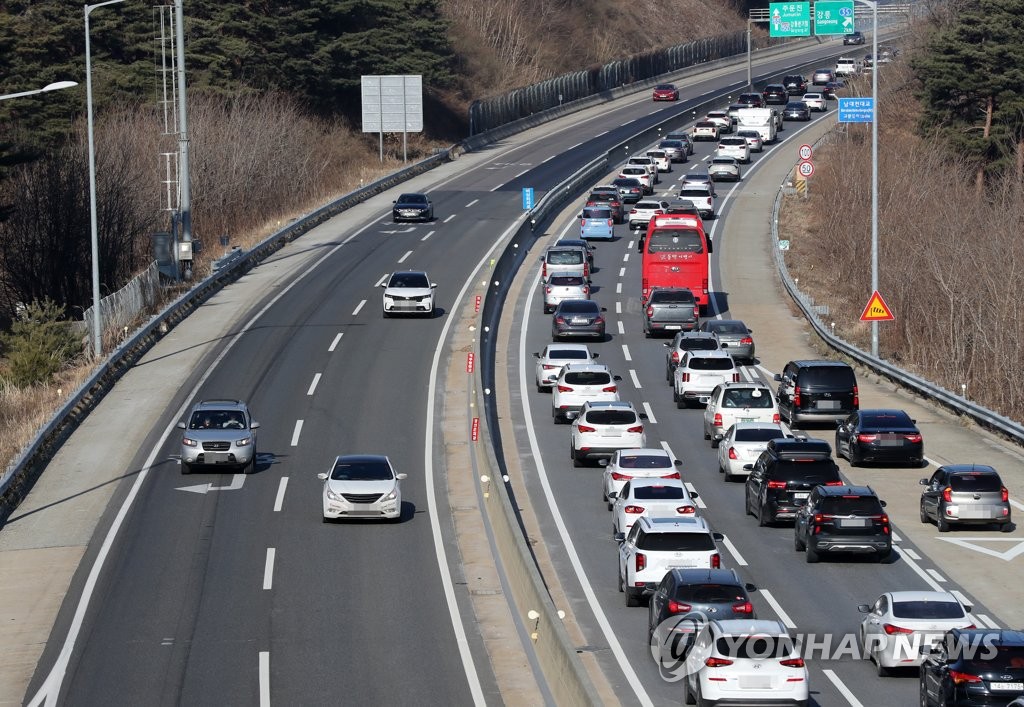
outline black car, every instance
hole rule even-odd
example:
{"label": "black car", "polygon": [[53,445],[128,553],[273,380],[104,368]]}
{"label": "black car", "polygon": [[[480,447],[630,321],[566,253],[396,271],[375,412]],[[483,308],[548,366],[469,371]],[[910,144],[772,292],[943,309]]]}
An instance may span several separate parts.
{"label": "black car", "polygon": [[843,40],[843,45],[861,45],[865,43],[865,36],[859,31],[855,31],[844,35]]}
{"label": "black car", "polygon": [[884,510],[885,502],[880,500],[872,489],[866,486],[818,486],[811,493],[806,503],[797,514],[794,524],[794,546],[796,551],[804,551],[807,564],[817,562],[822,554],[837,552],[865,554],[873,554],[880,561],[887,559],[892,553],[892,543],[890,521]]}
{"label": "black car", "polygon": [[1005,629],[955,629],[947,632],[937,646],[923,646],[924,660],[919,670],[920,689],[920,706],[925,707],[976,707],[982,705],[1005,705],[1015,698],[1024,696],[1024,631]]}
{"label": "black car", "polygon": [[780,382],[778,393],[780,415],[794,426],[810,422],[826,422],[832,424],[847,417],[859,409],[859,390],[854,372],[848,364],[836,361],[818,360],[798,360],[787,363],[781,374],[776,374],[775,380]]}
{"label": "black car", "polygon": [[794,120],[809,121],[811,118],[811,111],[807,104],[802,101],[790,101],[785,106],[783,110],[783,120]]}
{"label": "black car", "polygon": [[756,619],[756,614],[748,593],[758,590],[753,584],[742,582],[734,569],[684,569],[676,568],[667,572],[649,601],[648,636],[652,639],[656,637],[663,643],[668,636],[655,636],[657,630],[677,631],[693,624],[693,622],[673,622],[663,625],[668,619],[692,616],[698,612],[702,619],[697,623],[703,623],[704,616],[708,620],[735,619]]}
{"label": "black car", "polygon": [[783,79],[782,83],[790,94],[799,94],[801,95],[807,91],[807,82],[805,77],[801,75],[786,75]]}
{"label": "black car", "polygon": [[766,449],[752,466],[745,487],[745,513],[757,517],[760,527],[781,520],[794,519],[814,489],[819,485],[832,486],[844,485],[838,468],[831,456],[831,448],[826,441],[802,438],[770,440]]}
{"label": "black car", "polygon": [[825,95],[826,99],[831,99],[833,100],[837,98],[836,93],[847,85],[845,83],[842,79],[836,79],[838,80],[828,82],[820,91]]}
{"label": "black car", "polygon": [[617,187],[609,186],[593,190],[586,201],[586,206],[605,206],[611,209],[613,217],[614,223],[619,224],[623,223],[625,218],[625,211],[622,200]]}
{"label": "black car", "polygon": [[623,202],[629,204],[635,203],[643,198],[644,194],[644,188],[641,182],[635,178],[628,178],[620,177],[612,181],[611,185],[616,187]]}
{"label": "black car", "polygon": [[923,438],[915,422],[905,411],[893,409],[872,409],[855,412],[838,424],[835,441],[836,455],[846,457],[852,467],[866,462],[894,462],[919,466],[923,459]]}
{"label": "black car", "polygon": [[393,203],[393,221],[397,223],[403,221],[432,221],[434,217],[432,202],[427,195],[419,193],[407,193],[399,196]]}
{"label": "black car", "polygon": [[737,102],[738,104],[742,104],[748,107],[762,107],[764,104],[764,97],[759,93],[744,93],[739,95]]}
{"label": "black car", "polygon": [[784,105],[789,102],[789,93],[785,86],[781,84],[770,84],[765,87],[762,94],[765,104],[776,105]]}

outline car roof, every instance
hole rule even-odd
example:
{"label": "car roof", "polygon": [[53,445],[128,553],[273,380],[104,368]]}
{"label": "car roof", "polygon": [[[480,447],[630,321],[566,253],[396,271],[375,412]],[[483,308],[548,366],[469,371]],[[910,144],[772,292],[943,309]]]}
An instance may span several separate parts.
{"label": "car roof", "polygon": [[648,477],[639,477],[630,480],[632,488],[643,487],[649,487],[670,486],[683,489],[689,497],[689,491],[680,479],[672,478],[668,479],[657,477],[652,478]]}
{"label": "car roof", "polygon": [[998,474],[997,470],[989,465],[977,464],[947,464],[939,468],[949,473],[989,473]]}
{"label": "car roof", "polygon": [[870,486],[853,485],[831,486],[819,485],[818,490],[820,496],[864,496],[879,497]]}
{"label": "car roof", "polygon": [[625,401],[591,401],[589,400],[584,402],[583,407],[593,409],[625,409],[635,411],[635,407],[631,402]]}
{"label": "car roof", "polygon": [[825,440],[801,438],[783,438],[769,441],[766,448],[776,456],[789,458],[802,456],[825,457],[831,458],[832,448]]}
{"label": "car roof", "polygon": [[408,270],[406,271],[396,271],[392,273],[391,277],[402,275],[421,275],[427,278],[427,273],[424,271]]}
{"label": "car roof", "polygon": [[887,592],[893,601],[954,601],[961,603],[959,599],[950,592],[946,591],[918,590],[900,590],[898,591]]}
{"label": "car roof", "polygon": [[671,458],[668,452],[662,448],[639,448],[635,449],[629,449],[619,450],[619,457],[642,456],[663,456],[667,458]]}
{"label": "car roof", "polygon": [[799,367],[824,366],[839,367],[844,367],[849,368],[849,364],[841,361],[821,360],[795,360],[791,362]]}
{"label": "car roof", "polygon": [[756,388],[760,389],[771,390],[768,384],[761,381],[742,381],[738,382],[728,382],[721,384],[724,389],[737,389]]}
{"label": "car roof", "polygon": [[235,399],[204,399],[195,405],[193,409],[219,409],[232,408],[241,409],[245,407],[245,402]]}
{"label": "car roof", "polygon": [[569,350],[578,351],[585,351],[589,353],[589,349],[586,344],[570,343],[552,343],[547,345],[547,351],[557,350],[561,350],[565,351]]}
{"label": "car roof", "polygon": [[731,354],[722,349],[716,349],[714,350],[693,350],[687,351],[691,358],[701,357],[718,358],[731,358]]}
{"label": "car roof", "polygon": [[715,568],[676,568],[670,571],[675,577],[677,584],[743,584],[735,569]]}
{"label": "car roof", "polygon": [[560,375],[563,375],[568,372],[605,372],[610,373],[608,366],[604,364],[594,363],[568,363],[562,367]]}
{"label": "car roof", "polygon": [[[982,640],[986,637],[991,636],[990,644],[1000,646],[1024,646],[1024,630],[1002,629],[968,629],[965,628],[961,629],[952,629],[951,632],[974,641],[975,637]],[[978,645],[974,643],[964,645]]]}
{"label": "car roof", "polygon": [[709,528],[705,519],[700,517],[684,517],[662,518],[653,518],[644,516],[636,521],[643,526],[646,533],[675,532],[710,532]]}

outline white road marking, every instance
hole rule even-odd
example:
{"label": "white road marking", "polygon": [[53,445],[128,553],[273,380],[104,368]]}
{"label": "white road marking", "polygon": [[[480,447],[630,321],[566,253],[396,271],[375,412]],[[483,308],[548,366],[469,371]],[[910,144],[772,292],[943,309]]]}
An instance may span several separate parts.
{"label": "white road marking", "polygon": [[268,651],[261,651],[258,656],[259,658],[258,670],[259,680],[259,703],[260,707],[270,707],[270,678],[269,661],[270,657]]}
{"label": "white road marking", "polygon": [[397,262],[402,263],[414,252],[411,250],[405,253]]}
{"label": "white road marking", "polygon": [[263,590],[270,590],[272,587],[273,573],[276,554],[276,548],[267,548],[263,581]]}
{"label": "white road marking", "polygon": [[582,145],[583,143],[584,142],[580,142],[567,148],[567,151],[570,150],[574,149]]}
{"label": "white road marking", "polygon": [[421,238],[421,242],[428,240],[435,232],[436,231],[431,230],[425,235]]}
{"label": "white road marking", "polygon": [[632,361],[631,355],[627,344],[623,344],[622,347],[624,357],[627,362]]}
{"label": "white road marking", "polygon": [[647,415],[648,419],[647,421],[652,424],[657,424],[657,420],[655,416],[651,407],[648,402],[643,402],[642,405],[644,411]]}
{"label": "white road marking", "polygon": [[1015,508],[1019,510],[1024,511],[1024,504],[1013,499],[1009,499],[1009,503]]}
{"label": "white road marking", "polygon": [[451,214],[443,220],[443,223],[447,223],[451,221],[451,220],[455,218],[455,214]]}
{"label": "white road marking", "polygon": [[634,385],[638,389],[643,389],[640,383],[635,370],[630,368],[629,373],[631,378]]}
{"label": "white road marking", "polygon": [[632,251],[634,243],[632,240],[630,240],[627,245],[627,249]]}
{"label": "white road marking", "polygon": [[365,300],[361,300],[352,313],[352,316],[356,316],[365,304],[366,304],[367,300],[363,299]]}
{"label": "white road marking", "polygon": [[375,283],[375,287],[380,287],[385,284],[390,276],[390,273],[386,273]]}
{"label": "white road marking", "polygon": [[504,186],[503,182],[502,184],[498,184],[491,188],[489,191],[493,192],[496,191]]}
{"label": "white road marking", "polygon": [[733,557],[738,565],[743,566],[747,566],[748,564],[728,537],[729,536],[723,536],[722,542]]}
{"label": "white road marking", "polygon": [[891,533],[891,538],[893,542],[897,543],[902,542],[902,537],[897,534],[898,533],[892,532]]}
{"label": "white road marking", "polygon": [[666,451],[673,463],[679,458],[674,454],[667,441],[662,441],[661,445],[665,451]]}
{"label": "white road marking", "polygon": [[616,301],[615,306],[615,310],[616,314],[621,314],[622,312],[622,305],[620,301]]}
{"label": "white road marking", "polygon": [[621,336],[625,333],[624,329],[624,325],[622,321],[623,320],[618,320],[617,323],[618,332]]}
{"label": "white road marking", "polygon": [[532,166],[525,169],[524,169],[518,173],[513,177],[513,180],[517,179],[522,176],[529,172],[532,167]]}
{"label": "white road marking", "polygon": [[616,292],[617,294],[621,294],[622,290],[622,284],[620,281],[616,286]]}
{"label": "white road marking", "polygon": [[299,418],[296,422],[291,440],[291,446],[293,447],[297,446],[303,425],[303,420]]}
{"label": "white road marking", "polygon": [[921,561],[921,556],[916,553],[913,549],[909,548],[901,548],[901,551],[906,555],[913,560],[917,561]]}
{"label": "white road marking", "polygon": [[782,608],[778,601],[774,597],[768,589],[761,589],[760,592],[782,622],[790,629],[795,629],[796,625],[788,615]]}
{"label": "white road marking", "polygon": [[277,492],[273,509],[274,512],[280,512],[282,509],[286,490],[288,483],[289,477],[282,477],[279,483],[279,487]]}
{"label": "white road marking", "polygon": [[473,199],[472,201],[467,204],[466,204],[465,208],[469,208],[478,203],[479,199]]}
{"label": "white road marking", "polygon": [[934,569],[929,568],[925,570],[935,581],[941,583],[945,583],[946,579],[938,572]]}
{"label": "white road marking", "polygon": [[609,131],[610,130],[605,130],[605,131],[597,133],[592,137],[599,137],[604,135],[608,133]]}
{"label": "white road marking", "polygon": [[851,707],[864,707],[861,703],[847,686],[843,682],[834,671],[827,669],[821,670],[847,701]]}
{"label": "white road marking", "polygon": [[623,257],[623,262],[628,262],[629,260],[630,255],[629,252],[626,252]]}
{"label": "white road marking", "polygon": [[334,352],[337,346],[340,342],[343,336],[343,332],[339,332],[334,338],[328,349],[329,352]]}
{"label": "white road marking", "polygon": [[974,616],[978,621],[984,625],[989,628],[1000,628],[997,622],[996,622],[988,616],[984,614],[974,614]]}
{"label": "white road marking", "polygon": [[911,558],[904,549],[897,547],[893,547],[893,550],[901,555],[909,567],[931,587],[934,591],[945,591],[918,563],[915,559]]}
{"label": "white road marking", "polygon": [[619,275],[620,278],[624,276],[625,274],[626,269],[627,268],[624,267],[620,268]]}
{"label": "white road marking", "polygon": [[322,373],[316,373],[307,391],[307,396],[312,396],[321,378]]}
{"label": "white road marking", "polygon": [[704,509],[708,508],[706,504],[700,496],[699,492],[696,489],[691,482],[686,481],[684,484],[688,490],[692,494],[690,495],[696,494],[697,496],[694,500],[698,508]]}

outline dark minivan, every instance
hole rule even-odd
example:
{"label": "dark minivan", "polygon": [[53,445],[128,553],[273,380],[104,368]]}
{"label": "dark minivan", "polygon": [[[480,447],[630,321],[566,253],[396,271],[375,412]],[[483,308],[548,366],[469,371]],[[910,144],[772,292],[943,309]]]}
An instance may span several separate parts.
{"label": "dark minivan", "polygon": [[842,486],[843,482],[837,466],[832,458],[830,445],[826,441],[801,438],[770,439],[765,450],[752,466],[745,487],[745,510],[747,514],[756,516],[761,527],[780,520],[792,520],[806,503],[812,491],[818,486]]}
{"label": "dark minivan", "polygon": [[810,422],[819,422],[833,424],[859,410],[859,395],[856,377],[852,368],[846,363],[822,360],[800,360],[788,362],[781,374],[775,374],[775,380],[780,382],[777,395],[780,414],[792,426]]}

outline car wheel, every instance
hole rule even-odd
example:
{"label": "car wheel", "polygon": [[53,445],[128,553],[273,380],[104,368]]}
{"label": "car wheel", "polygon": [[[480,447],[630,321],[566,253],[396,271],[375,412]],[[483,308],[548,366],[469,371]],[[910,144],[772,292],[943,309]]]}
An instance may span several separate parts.
{"label": "car wheel", "polygon": [[537,391],[537,392],[542,393],[544,393],[547,389],[543,386],[539,384],[536,385]]}
{"label": "car wheel", "polygon": [[700,687],[699,681],[697,687],[697,692],[695,700],[695,704],[699,707],[707,707],[707,703],[703,697]]}
{"label": "car wheel", "polygon": [[745,493],[745,499],[744,503],[745,507],[745,515],[753,516],[754,514],[751,509],[751,505],[749,501],[749,495]]}
{"label": "car wheel", "polygon": [[759,527],[764,527],[768,526],[768,522],[765,516],[765,510],[762,504],[758,504],[757,507],[758,510],[757,515],[758,523]]}
{"label": "car wheel", "polygon": [[621,574],[617,568],[618,586],[618,590],[620,593],[624,592],[624,580]]}
{"label": "car wheel", "polygon": [[383,318],[385,318],[386,319],[391,317],[391,313],[385,310],[382,312]]}
{"label": "car wheel", "polygon": [[719,440],[712,438],[710,441],[710,445],[712,449],[716,449],[718,448],[720,444],[720,440]]}
{"label": "car wheel", "polygon": [[606,503],[607,509],[610,513],[613,509],[613,502],[606,497]]}
{"label": "car wheel", "polygon": [[192,470],[191,465],[182,460],[181,463],[181,474],[186,475],[191,474]]}
{"label": "car wheel", "polygon": [[848,444],[847,451],[846,455],[848,460],[851,467],[857,467],[861,465],[861,461],[854,448],[852,444]]}
{"label": "car wheel", "polygon": [[683,700],[685,704],[689,705],[693,705],[696,701],[694,697],[689,688],[689,683],[688,679],[684,676],[683,683]]}
{"label": "car wheel", "polygon": [[919,513],[920,523],[927,524],[931,521],[926,511],[923,501],[919,504]]}
{"label": "car wheel", "polygon": [[1000,528],[1000,532],[1007,533],[1013,532],[1014,526],[1012,522],[1007,521],[1001,524]]}
{"label": "car wheel", "polygon": [[625,588],[625,603],[627,607],[638,607],[641,605],[641,601],[640,597],[635,594],[629,588]]}
{"label": "car wheel", "polygon": [[819,552],[808,546],[806,547],[805,558],[806,563],[810,564],[819,562],[820,559]]}
{"label": "car wheel", "polygon": [[672,370],[670,366],[666,365],[665,374],[666,380],[669,385],[673,385],[673,377]]}
{"label": "car wheel", "polygon": [[841,440],[839,436],[838,431],[835,438],[835,448],[837,457],[843,458],[845,456],[841,444]]}
{"label": "car wheel", "polygon": [[326,516],[322,516],[322,523],[326,524],[331,523],[331,519]]}
{"label": "car wheel", "polygon": [[944,515],[943,509],[939,508],[937,512],[937,516],[936,521],[937,528],[940,533],[945,533],[950,530],[950,526],[949,522]]}
{"label": "car wheel", "polygon": [[877,559],[879,563],[883,563],[890,558],[892,553],[892,549],[890,547],[889,549],[881,551],[877,554]]}
{"label": "car wheel", "polygon": [[584,460],[578,457],[574,448],[570,448],[570,454],[574,468],[580,468],[584,466]]}
{"label": "car wheel", "polygon": [[794,551],[801,552],[806,550],[806,545],[800,538],[798,533],[794,532]]}
{"label": "car wheel", "polygon": [[876,673],[878,677],[888,677],[891,671],[883,665],[880,660],[876,658],[874,661],[875,663]]}
{"label": "car wheel", "polygon": [[919,701],[920,707],[931,707],[931,703],[929,698],[927,692],[924,681],[923,672],[919,684]]}

